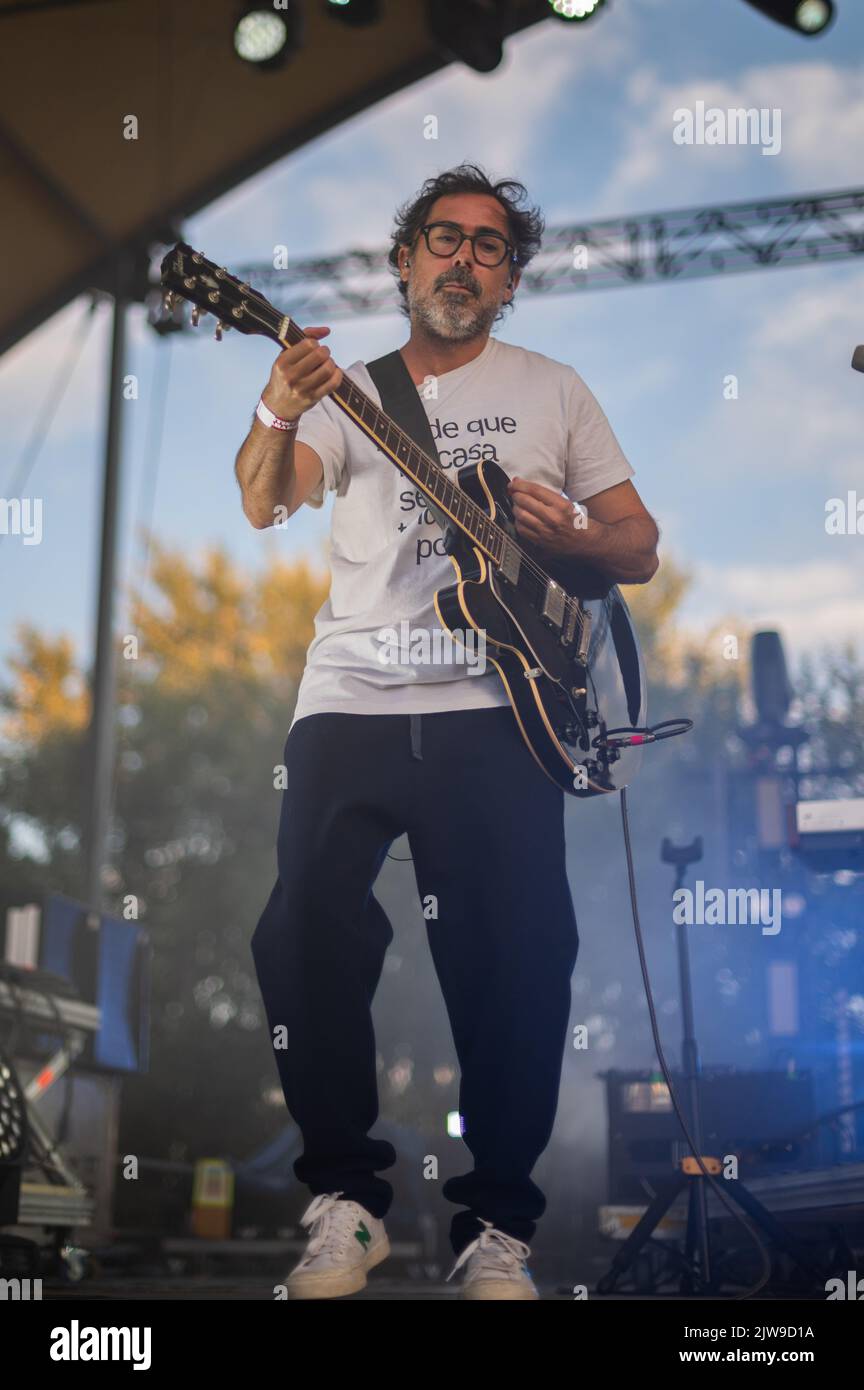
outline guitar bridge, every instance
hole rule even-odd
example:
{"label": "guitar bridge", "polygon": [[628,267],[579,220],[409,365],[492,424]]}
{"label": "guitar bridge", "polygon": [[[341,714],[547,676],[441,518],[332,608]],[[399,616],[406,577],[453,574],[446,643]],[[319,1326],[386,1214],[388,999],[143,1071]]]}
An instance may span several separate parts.
{"label": "guitar bridge", "polygon": [[568,646],[572,643],[575,633],[576,626],[579,616],[579,608],[577,600],[571,600],[561,634],[560,640],[562,645]]}
{"label": "guitar bridge", "polygon": [[587,665],[588,653],[590,644],[592,624],[592,614],[584,608],[580,610],[581,624],[581,630],[575,655],[578,662],[582,665]]}

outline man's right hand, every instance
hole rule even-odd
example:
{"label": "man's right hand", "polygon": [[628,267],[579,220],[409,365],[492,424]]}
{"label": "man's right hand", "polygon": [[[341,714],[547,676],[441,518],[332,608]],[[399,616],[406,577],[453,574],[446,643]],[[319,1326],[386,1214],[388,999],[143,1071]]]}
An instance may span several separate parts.
{"label": "man's right hand", "polygon": [[330,350],[316,341],[331,332],[328,327],[305,328],[303,341],[282,351],[274,361],[269,380],[262,394],[263,403],[277,415],[284,419],[295,419],[340,385],[343,373],[330,358]]}

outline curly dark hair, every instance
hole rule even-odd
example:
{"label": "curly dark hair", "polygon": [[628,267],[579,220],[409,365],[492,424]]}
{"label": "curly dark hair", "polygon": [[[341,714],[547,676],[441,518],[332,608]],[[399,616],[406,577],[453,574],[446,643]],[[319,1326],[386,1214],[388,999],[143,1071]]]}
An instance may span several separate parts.
{"label": "curly dark hair", "polygon": [[[511,241],[515,247],[514,264],[523,269],[540,249],[545,222],[539,207],[522,206],[528,196],[526,186],[514,179],[503,179],[493,183],[481,166],[464,162],[458,166],[427,179],[416,197],[407,201],[397,210],[388,261],[397,279],[403,313],[408,315],[407,285],[399,273],[398,252],[401,246],[412,247],[421,227],[426,223],[430,209],[439,198],[455,194],[474,193],[486,194],[497,199],[507,215]],[[502,308],[496,319],[502,317],[504,310],[513,308],[515,293]]]}

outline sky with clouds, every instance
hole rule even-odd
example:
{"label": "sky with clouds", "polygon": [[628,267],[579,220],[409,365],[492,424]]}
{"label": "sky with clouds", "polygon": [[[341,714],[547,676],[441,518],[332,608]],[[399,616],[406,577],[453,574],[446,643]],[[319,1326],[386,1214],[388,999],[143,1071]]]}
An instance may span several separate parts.
{"label": "sky with clouds", "polygon": [[[482,76],[455,65],[371,109],[250,180],[186,224],[185,237],[222,265],[270,262],[277,244],[296,256],[386,245],[393,211],[432,173],[469,158],[497,177],[518,176],[553,225],[621,214],[864,186],[864,4],[839,0],[839,20],[822,39],[805,40],[765,20],[738,0],[612,0],[594,22],[576,29],[549,20],[511,42],[497,72]],[[636,471],[635,484],[661,526],[662,551],[693,576],[681,616],[697,632],[725,617],[781,629],[793,659],[823,642],[857,641],[864,632],[864,536],[826,534],[825,503],[856,488],[863,500],[864,378],[848,369],[852,347],[864,339],[864,259],[680,283],[533,298],[523,292],[515,313],[495,329],[501,337],[575,366],[597,395]],[[232,467],[273,356],[268,340],[230,336],[217,347],[208,331],[162,341],[136,308],[129,314],[129,370],[139,378],[138,400],[124,402],[121,585],[141,581],[143,560],[136,529],[150,521],[162,542],[195,555],[217,541],[253,574],[272,553],[325,560],[329,510],[301,509],[284,530],[256,532],[243,517]],[[104,304],[91,313],[82,298],[0,359],[0,497],[6,498],[81,334],[84,345],[21,496],[43,499],[42,541],[28,546],[17,536],[0,536],[0,661],[14,649],[14,624],[26,620],[52,635],[70,633],[85,664],[92,656],[109,318]],[[672,140],[677,109],[717,107],[779,110],[782,147],[773,157],[752,145],[681,145]],[[394,295],[394,313],[335,320],[328,345],[343,366],[400,346],[408,335]],[[438,139],[424,139],[424,119],[437,116]],[[724,399],[724,380],[738,379],[738,399]],[[128,632],[123,595],[116,625]]]}

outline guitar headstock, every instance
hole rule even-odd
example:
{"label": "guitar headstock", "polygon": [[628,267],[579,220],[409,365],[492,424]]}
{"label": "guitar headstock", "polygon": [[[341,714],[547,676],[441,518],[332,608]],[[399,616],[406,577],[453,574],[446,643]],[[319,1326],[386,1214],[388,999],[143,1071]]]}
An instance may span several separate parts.
{"label": "guitar headstock", "polygon": [[261,295],[187,244],[180,242],[167,253],[161,264],[161,281],[165,294],[166,308],[172,308],[176,296],[193,304],[192,323],[196,326],[201,313],[211,313],[217,319],[217,338],[221,328],[234,328],[243,333],[265,335],[278,342],[284,341],[292,328],[298,337],[302,336],[289,317],[282,314]]}

